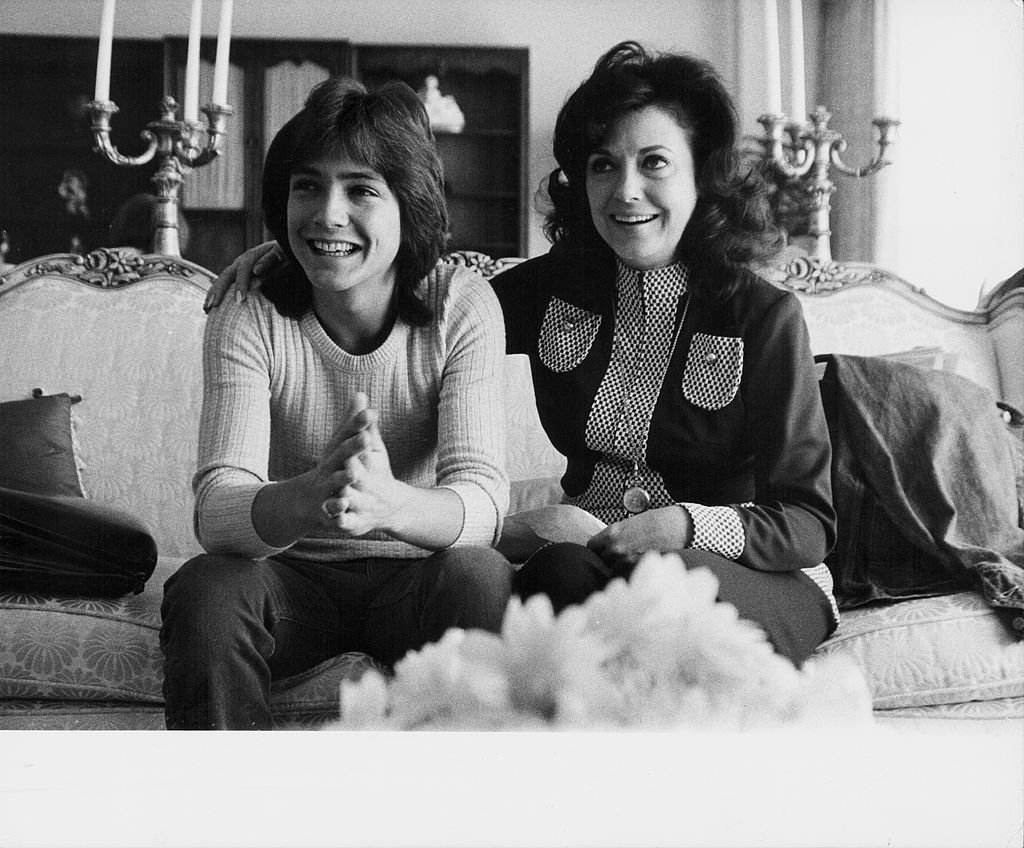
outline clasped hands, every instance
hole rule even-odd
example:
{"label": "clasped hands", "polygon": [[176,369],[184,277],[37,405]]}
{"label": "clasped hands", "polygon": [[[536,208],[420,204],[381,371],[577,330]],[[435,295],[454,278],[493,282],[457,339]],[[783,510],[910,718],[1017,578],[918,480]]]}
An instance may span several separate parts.
{"label": "clasped hands", "polygon": [[357,537],[374,530],[387,528],[397,506],[400,485],[393,475],[388,454],[379,430],[377,411],[369,408],[366,393],[356,392],[350,402],[344,422],[337,428],[323,457],[312,473],[314,490],[319,495],[319,523],[341,532],[346,537]]}

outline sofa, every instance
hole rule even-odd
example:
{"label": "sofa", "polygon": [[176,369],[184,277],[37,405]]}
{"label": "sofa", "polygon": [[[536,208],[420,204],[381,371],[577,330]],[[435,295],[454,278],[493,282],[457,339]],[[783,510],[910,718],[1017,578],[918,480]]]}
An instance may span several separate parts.
{"label": "sofa", "polygon": [[[0,278],[0,404],[62,396],[70,409],[71,447],[61,449],[85,497],[132,517],[151,534],[158,559],[142,590],[108,598],[0,588],[0,729],[158,729],[163,727],[159,633],[162,584],[177,567],[200,550],[192,531],[191,478],[202,397],[201,344],[204,321],[202,303],[213,274],[189,261],[123,249],[101,249],[86,256],[52,255],[21,264]],[[844,654],[860,666],[871,690],[876,720],[906,726],[915,722],[993,730],[1024,725],[1024,643],[975,590],[867,606],[845,612],[837,632],[818,650],[822,656]],[[815,351],[894,356],[920,366],[956,371],[1018,408],[1024,407],[1024,288],[1010,280],[971,311],[951,309],[881,269],[857,263],[824,265],[795,250],[761,272],[776,284],[795,290],[803,302]],[[506,362],[507,463],[513,486],[510,512],[557,501],[563,461],[548,442],[537,419],[526,357],[510,356]],[[273,686],[272,706],[281,726],[314,727],[337,716],[340,681],[357,677],[373,662],[366,656],[348,653]],[[463,252],[445,258],[490,276],[516,261]]]}

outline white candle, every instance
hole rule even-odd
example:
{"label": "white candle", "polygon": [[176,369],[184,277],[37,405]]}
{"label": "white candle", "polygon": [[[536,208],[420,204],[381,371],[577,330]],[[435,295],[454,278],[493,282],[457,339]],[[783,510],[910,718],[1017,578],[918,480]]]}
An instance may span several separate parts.
{"label": "white candle", "polygon": [[227,105],[227,91],[230,63],[229,59],[230,49],[230,38],[233,0],[222,0],[220,14],[213,85],[212,103],[223,106]]}
{"label": "white candle", "polygon": [[187,54],[183,116],[186,121],[198,122],[198,116],[201,29],[202,25],[202,0],[193,0],[191,14]]}
{"label": "white candle", "polygon": [[802,122],[807,118],[805,79],[805,62],[802,0],[790,0],[789,7],[790,26],[791,64],[790,114],[794,120]]}
{"label": "white candle", "polygon": [[110,80],[114,16],[116,0],[104,0],[101,18],[94,101],[108,101],[110,97]]}
{"label": "white candle", "polygon": [[766,34],[766,65],[767,107],[769,114],[782,114],[781,87],[780,51],[777,0],[764,0],[764,26]]}

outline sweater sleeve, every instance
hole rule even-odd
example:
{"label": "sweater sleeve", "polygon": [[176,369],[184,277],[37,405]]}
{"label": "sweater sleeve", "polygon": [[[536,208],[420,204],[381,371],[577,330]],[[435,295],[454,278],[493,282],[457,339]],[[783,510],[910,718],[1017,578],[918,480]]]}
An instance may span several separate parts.
{"label": "sweater sleeve", "polygon": [[737,561],[759,570],[794,570],[819,565],[834,545],[836,531],[831,486],[831,449],[807,329],[798,299],[787,292],[767,309],[749,335],[749,353],[745,360],[748,414],[747,437],[755,456],[755,496],[753,504],[734,505],[744,532],[743,549]]}
{"label": "sweater sleeve", "polygon": [[270,436],[270,353],[255,298],[239,304],[229,297],[219,308],[211,312],[205,328],[203,357],[204,397],[200,422],[197,471],[193,480],[195,499],[194,523],[197,539],[209,553],[231,553],[252,558],[264,558],[283,550],[266,545],[257,533],[251,518],[252,505],[258,491],[267,483]]}
{"label": "sweater sleeve", "polygon": [[464,503],[464,526],[454,545],[493,545],[500,536],[502,522],[509,505],[509,483],[505,468],[506,429],[502,394],[505,345],[503,317],[496,297],[487,282],[474,273],[459,268],[447,290],[442,332],[445,355],[438,408],[438,485],[455,491]]}

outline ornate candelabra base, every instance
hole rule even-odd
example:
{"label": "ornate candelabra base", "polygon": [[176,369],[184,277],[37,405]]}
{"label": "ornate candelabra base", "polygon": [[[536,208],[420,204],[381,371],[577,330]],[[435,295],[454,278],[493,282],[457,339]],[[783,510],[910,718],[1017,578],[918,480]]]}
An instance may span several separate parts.
{"label": "ornate candelabra base", "polygon": [[207,124],[177,119],[177,102],[167,94],[159,103],[161,119],[149,123],[141,135],[148,143],[147,149],[139,156],[124,156],[111,142],[111,116],[120,110],[113,101],[92,101],[86,106],[92,117],[92,130],[96,149],[116,165],[129,167],[145,165],[156,158],[159,164],[152,178],[159,201],[153,249],[155,253],[171,256],[180,256],[180,244],[178,227],[180,186],[188,170],[207,164],[220,154],[228,118],[234,112],[230,106],[211,104],[201,107],[207,118]]}
{"label": "ornate candelabra base", "polygon": [[872,175],[891,163],[885,156],[896,138],[896,130],[900,122],[894,118],[876,117],[872,122],[878,129],[877,151],[871,162],[860,168],[850,167],[841,158],[848,144],[840,133],[828,126],[832,114],[822,105],[809,115],[809,124],[790,121],[785,115],[765,114],[757,119],[764,128],[763,146],[765,163],[775,172],[779,189],[776,206],[781,223],[805,222],[806,246],[812,260],[825,268],[832,262],[830,221],[831,197],[836,188],[829,175],[832,167],[841,173],[856,178]]}

